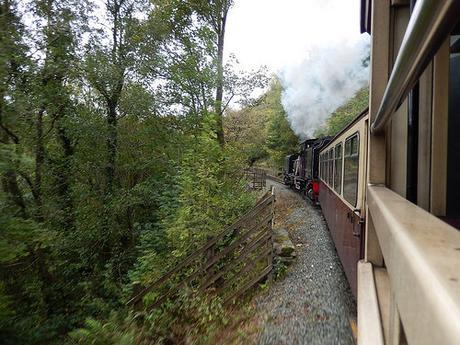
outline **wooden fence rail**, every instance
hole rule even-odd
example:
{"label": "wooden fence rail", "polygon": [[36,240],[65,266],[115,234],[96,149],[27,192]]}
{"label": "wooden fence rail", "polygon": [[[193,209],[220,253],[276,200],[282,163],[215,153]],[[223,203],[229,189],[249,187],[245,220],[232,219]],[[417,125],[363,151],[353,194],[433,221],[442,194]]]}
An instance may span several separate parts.
{"label": "wooden fence rail", "polygon": [[245,170],[246,177],[247,177],[251,184],[251,188],[254,189],[259,190],[263,189],[266,185],[267,174],[265,170],[257,168],[250,168]]}
{"label": "wooden fence rail", "polygon": [[213,293],[220,296],[225,303],[232,302],[253,286],[269,275],[273,267],[273,246],[272,231],[275,197],[273,188],[264,194],[258,201],[255,206],[233,224],[212,239],[154,282],[143,289],[127,302],[127,305],[140,309],[143,304],[144,297],[149,300],[148,309],[153,309],[161,306],[164,302],[177,296],[182,289],[186,287],[199,291]]}

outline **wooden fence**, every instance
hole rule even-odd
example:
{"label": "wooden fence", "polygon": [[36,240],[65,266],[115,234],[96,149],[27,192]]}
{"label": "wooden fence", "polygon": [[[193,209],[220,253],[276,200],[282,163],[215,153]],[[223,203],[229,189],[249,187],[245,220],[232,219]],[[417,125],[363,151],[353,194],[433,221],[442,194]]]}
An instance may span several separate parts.
{"label": "wooden fence", "polygon": [[252,190],[253,189],[260,190],[264,188],[266,185],[267,174],[265,170],[257,168],[250,168],[246,170],[245,171],[246,176],[250,182]]}
{"label": "wooden fence", "polygon": [[275,199],[274,190],[272,189],[261,197],[254,207],[237,221],[182,261],[152,284],[146,287],[127,302],[127,305],[140,309],[145,296],[149,295],[148,309],[153,309],[160,306],[169,299],[174,299],[182,289],[188,287],[195,291],[206,292],[220,296],[225,303],[231,303],[270,274],[273,267],[273,246],[272,231]]}

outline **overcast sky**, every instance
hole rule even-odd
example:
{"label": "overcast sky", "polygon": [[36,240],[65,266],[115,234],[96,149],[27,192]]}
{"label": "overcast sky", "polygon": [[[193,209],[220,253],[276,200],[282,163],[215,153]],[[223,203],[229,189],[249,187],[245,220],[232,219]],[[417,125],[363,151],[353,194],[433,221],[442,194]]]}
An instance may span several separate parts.
{"label": "overcast sky", "polygon": [[363,62],[369,55],[369,35],[360,35],[360,0],[235,0],[235,5],[230,11],[226,36],[226,55],[235,54],[240,63],[240,68],[249,70],[257,68],[261,65],[266,65],[272,73],[277,73],[283,87],[282,102],[292,129],[301,138],[313,137],[315,130],[323,125],[330,114],[354,96],[356,92],[368,84],[369,71]]}
{"label": "overcast sky", "polygon": [[275,72],[288,65],[299,63],[307,56],[309,50],[326,45],[331,47],[335,42],[346,41],[355,41],[359,39],[359,0],[235,0],[235,5],[230,11],[226,36],[226,54],[234,53],[243,66],[249,68],[267,64],[271,71]]}

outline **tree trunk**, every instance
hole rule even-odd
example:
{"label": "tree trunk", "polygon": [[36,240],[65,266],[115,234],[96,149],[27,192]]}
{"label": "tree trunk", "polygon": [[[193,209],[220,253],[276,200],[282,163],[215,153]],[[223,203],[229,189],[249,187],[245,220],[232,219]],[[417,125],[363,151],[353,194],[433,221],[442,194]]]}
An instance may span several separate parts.
{"label": "tree trunk", "polygon": [[216,93],[215,110],[217,118],[216,130],[219,143],[223,148],[225,141],[223,127],[223,110],[222,106],[223,98],[223,87],[224,81],[223,72],[224,44],[225,34],[225,30],[227,14],[227,10],[224,9],[220,24],[220,31],[218,32],[217,55],[217,72]]}
{"label": "tree trunk", "polygon": [[[14,163],[10,160],[7,161],[8,167],[1,177],[3,191],[8,195],[10,199],[19,209],[19,215],[23,218],[27,218],[26,206],[22,192],[17,181],[17,175],[14,169]],[[2,136],[2,142],[9,142],[9,136],[5,131]]]}
{"label": "tree trunk", "polygon": [[107,193],[112,193],[115,179],[115,169],[117,150],[117,139],[118,141],[117,132],[117,124],[116,103],[110,100],[108,103],[107,126],[108,125],[107,141],[107,145],[108,157],[106,169],[106,177]]}
{"label": "tree trunk", "polygon": [[71,187],[72,173],[72,163],[74,152],[74,147],[64,128],[58,125],[57,132],[63,153],[62,161],[59,167],[58,176],[58,191],[61,203],[61,209],[64,215],[63,225],[66,230],[71,230],[74,226],[74,207]]}
{"label": "tree trunk", "polygon": [[42,106],[37,115],[35,126],[36,126],[35,165],[35,169],[34,188],[35,192],[34,194],[36,206],[36,220],[40,222],[44,222],[43,210],[42,187],[42,181],[43,167],[45,156],[44,138],[43,123],[43,116],[46,107]]}

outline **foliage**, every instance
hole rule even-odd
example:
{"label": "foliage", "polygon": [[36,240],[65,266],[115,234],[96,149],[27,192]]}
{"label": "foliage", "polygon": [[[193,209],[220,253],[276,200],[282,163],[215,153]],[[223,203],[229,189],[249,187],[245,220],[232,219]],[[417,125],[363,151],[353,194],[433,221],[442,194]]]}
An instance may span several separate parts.
{"label": "foliage", "polygon": [[233,142],[246,157],[250,165],[256,164],[261,165],[265,165],[270,168],[279,169],[282,167],[284,156],[298,149],[299,140],[290,127],[286,114],[281,103],[281,96],[282,90],[281,85],[277,79],[273,79],[270,87],[267,92],[251,105],[239,111],[230,112],[225,119],[226,136],[230,142]]}
{"label": "foliage", "polygon": [[[73,339],[84,343],[107,344],[142,343],[143,339],[156,339],[154,334],[169,332],[184,318],[188,318],[189,329],[183,335],[207,333],[206,320],[218,313],[219,308],[197,299],[192,303],[172,307],[145,325],[123,307],[136,284],[150,282],[207,238],[235,219],[254,201],[254,196],[246,191],[242,171],[247,161],[233,141],[224,146],[217,139],[220,113],[215,112],[215,96],[219,83],[229,92],[223,103],[233,94],[245,94],[254,87],[263,85],[263,77],[253,78],[233,72],[231,66],[218,61],[218,36],[225,34],[214,29],[212,19],[219,2],[183,1],[84,0],[29,0],[26,5],[18,0],[0,1],[0,178],[0,339],[6,344],[59,344],[69,340],[66,334],[85,325],[84,330],[72,332]],[[220,63],[224,66],[222,80],[218,80]],[[162,319],[171,321],[163,327]]]}
{"label": "foliage", "polygon": [[216,298],[209,298],[189,289],[184,289],[178,298],[165,304],[163,309],[157,309],[147,313],[139,314],[123,311],[112,313],[108,320],[103,322],[90,318],[86,320],[83,328],[77,329],[70,333],[71,343],[82,344],[107,345],[114,344],[118,345],[131,344],[158,344],[182,342],[197,344],[205,344],[216,343],[215,334],[229,322],[227,313],[223,307],[221,301]]}
{"label": "foliage", "polygon": [[369,88],[364,88],[357,92],[355,96],[348,101],[342,106],[340,107],[331,114],[322,128],[318,129],[315,133],[315,137],[332,136],[336,134],[345,127],[359,114],[368,106],[369,98]]}

